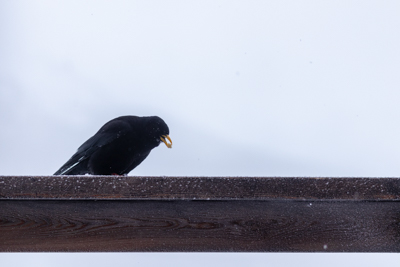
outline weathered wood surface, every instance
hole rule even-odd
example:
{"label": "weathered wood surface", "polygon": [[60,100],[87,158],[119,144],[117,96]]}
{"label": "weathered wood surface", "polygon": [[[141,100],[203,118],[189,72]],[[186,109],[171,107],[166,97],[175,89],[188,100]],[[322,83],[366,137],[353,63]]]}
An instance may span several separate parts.
{"label": "weathered wood surface", "polygon": [[0,251],[188,251],[225,251],[338,252],[400,252],[400,178],[231,178],[129,177],[115,177],[73,176],[67,177],[0,177]]}
{"label": "weathered wood surface", "polygon": [[58,176],[36,177],[22,176],[16,177],[0,176],[0,199],[123,199],[170,200],[174,199],[199,200],[319,200],[400,200],[400,178],[304,178],[282,177],[143,177],[121,176]]}

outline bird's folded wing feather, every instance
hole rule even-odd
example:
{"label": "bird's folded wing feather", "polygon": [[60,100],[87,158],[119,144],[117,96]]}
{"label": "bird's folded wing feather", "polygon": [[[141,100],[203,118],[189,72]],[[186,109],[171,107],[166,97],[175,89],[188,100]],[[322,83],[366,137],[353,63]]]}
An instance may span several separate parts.
{"label": "bird's folded wing feather", "polygon": [[56,175],[61,175],[66,174],[75,168],[78,168],[81,163],[85,162],[95,151],[104,146],[110,143],[114,140],[126,134],[128,130],[129,126],[125,125],[117,124],[112,121],[102,127],[95,135],[90,138],[79,147],[77,151],[58,171],[53,174]]}

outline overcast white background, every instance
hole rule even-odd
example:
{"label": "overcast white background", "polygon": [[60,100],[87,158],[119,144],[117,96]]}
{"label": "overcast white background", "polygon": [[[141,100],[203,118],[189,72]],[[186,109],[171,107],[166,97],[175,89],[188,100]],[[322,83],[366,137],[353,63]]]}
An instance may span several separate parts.
{"label": "overcast white background", "polygon": [[[211,1],[0,1],[0,175],[51,175],[92,135],[107,121],[121,115],[159,115],[169,126],[174,148],[169,149],[161,145],[138,167],[129,175],[232,176],[329,176],[398,177],[400,172],[400,14],[400,3],[395,1]],[[130,265],[155,266],[291,266],[392,266],[400,261],[398,254],[217,254],[125,253],[121,254],[0,254],[0,261],[6,266],[68,266],[90,266]]]}

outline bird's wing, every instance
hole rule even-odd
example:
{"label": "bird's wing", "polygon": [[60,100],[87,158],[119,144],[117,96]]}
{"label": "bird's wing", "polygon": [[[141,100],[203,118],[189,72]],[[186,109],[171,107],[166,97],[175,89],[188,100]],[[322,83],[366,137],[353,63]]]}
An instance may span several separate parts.
{"label": "bird's wing", "polygon": [[87,159],[96,151],[100,148],[110,143],[121,136],[125,135],[129,129],[129,125],[119,122],[111,121],[103,126],[95,135],[90,138],[79,147],[77,151],[59,170],[54,173],[54,175],[83,174],[88,171],[87,168]]}

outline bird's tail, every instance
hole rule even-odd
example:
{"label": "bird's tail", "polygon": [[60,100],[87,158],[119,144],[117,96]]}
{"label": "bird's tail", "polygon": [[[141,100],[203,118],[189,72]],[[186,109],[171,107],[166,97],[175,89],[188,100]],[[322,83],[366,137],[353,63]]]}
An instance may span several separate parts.
{"label": "bird's tail", "polygon": [[83,157],[76,159],[74,156],[69,160],[58,170],[53,174],[56,175],[83,175],[89,173],[89,172],[87,168],[87,158],[85,161]]}

